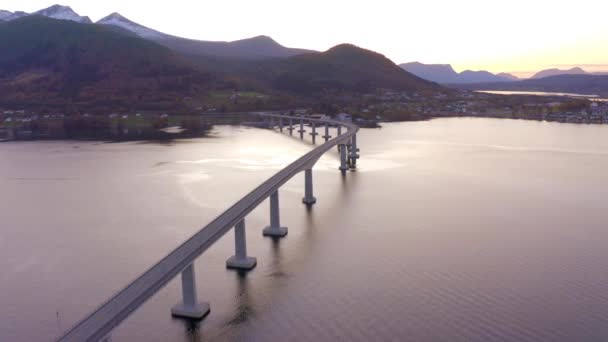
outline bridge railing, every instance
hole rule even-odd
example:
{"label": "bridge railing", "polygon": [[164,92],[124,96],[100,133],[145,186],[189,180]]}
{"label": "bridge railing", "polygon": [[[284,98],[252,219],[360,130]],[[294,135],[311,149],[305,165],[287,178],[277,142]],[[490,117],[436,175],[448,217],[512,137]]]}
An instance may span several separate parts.
{"label": "bridge railing", "polygon": [[75,325],[61,337],[58,341],[101,341],[107,338],[112,330],[177,275],[181,273],[182,283],[183,301],[172,309],[172,315],[191,318],[203,318],[209,311],[209,304],[197,302],[193,262],[203,253],[231,229],[235,226],[235,256],[227,260],[227,268],[252,269],[256,263],[255,258],[247,257],[246,252],[244,220],[246,216],[270,196],[271,225],[264,230],[264,235],[281,237],[286,235],[287,230],[279,225],[278,200],[278,189],[299,172],[305,171],[305,195],[303,202],[310,205],[316,201],[312,195],[312,168],[321,156],[335,146],[339,146],[341,153],[341,170],[345,172],[347,160],[352,168],[357,158],[356,137],[358,127],[354,124],[338,121],[270,114],[257,114],[269,120],[278,120],[282,132],[283,120],[308,124],[313,127],[317,124],[328,126],[335,125],[338,129],[345,128],[346,132],[338,135],[331,140],[326,132],[325,142],[284,168],[250,192],[132,282]]}

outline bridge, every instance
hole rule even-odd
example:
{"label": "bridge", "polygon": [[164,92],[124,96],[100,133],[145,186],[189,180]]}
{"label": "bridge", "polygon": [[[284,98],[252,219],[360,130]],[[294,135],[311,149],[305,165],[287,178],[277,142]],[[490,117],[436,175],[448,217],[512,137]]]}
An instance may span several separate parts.
{"label": "bridge", "polygon": [[[109,299],[57,339],[62,342],[109,341],[112,330],[116,327],[133,312],[180,273],[182,285],[182,301],[170,309],[173,316],[191,319],[202,319],[211,311],[208,303],[197,301],[196,280],[193,264],[198,257],[229,231],[234,228],[235,232],[235,255],[229,258],[226,263],[227,268],[243,270],[251,270],[257,265],[257,259],[247,255],[245,219],[247,215],[268,198],[270,203],[270,225],[263,230],[263,235],[278,238],[286,236],[289,229],[280,225],[279,188],[296,175],[304,171],[305,185],[303,203],[309,206],[317,202],[313,192],[313,167],[322,155],[337,146],[340,153],[340,164],[338,168],[343,173],[350,169],[355,169],[359,157],[356,136],[358,129],[356,125],[346,122],[273,114],[256,114],[264,120],[264,125],[280,131],[288,130],[291,137],[296,127],[301,140],[305,138],[306,128],[310,128],[310,135],[314,144],[319,134],[316,129],[324,130],[324,143],[302,156],[261,184],[229,208],[132,282]],[[330,127],[336,127],[336,137],[330,137]]]}

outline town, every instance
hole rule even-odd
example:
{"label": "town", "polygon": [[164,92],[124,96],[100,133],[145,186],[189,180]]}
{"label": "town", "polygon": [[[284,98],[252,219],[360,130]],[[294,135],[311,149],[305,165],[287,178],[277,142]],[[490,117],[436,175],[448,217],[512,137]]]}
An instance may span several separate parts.
{"label": "town", "polygon": [[[389,89],[380,89],[374,94],[357,95],[349,98],[347,104],[332,103],[312,106],[308,109],[277,111],[298,115],[318,115],[322,113],[335,117],[339,114],[351,117],[361,127],[376,128],[382,122],[409,121],[426,120],[443,117],[484,117],[549,121],[568,123],[589,124],[608,124],[608,102],[558,96],[500,95],[462,90],[458,91],[433,93],[400,92]],[[221,104],[220,109],[201,107],[192,108],[192,112],[172,114],[164,112],[109,113],[107,114],[42,112],[30,111],[22,109],[0,109],[0,140],[61,139],[65,138],[126,140],[135,139],[156,139],[197,136],[206,133],[212,124],[230,124],[243,122],[232,112],[227,112],[227,105]],[[236,94],[230,97],[228,105],[234,102]]]}

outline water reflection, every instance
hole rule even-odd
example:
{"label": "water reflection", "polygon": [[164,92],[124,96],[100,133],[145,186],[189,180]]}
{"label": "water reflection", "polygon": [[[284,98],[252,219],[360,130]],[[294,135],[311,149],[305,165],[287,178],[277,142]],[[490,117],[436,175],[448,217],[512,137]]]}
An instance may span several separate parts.
{"label": "water reflection", "polygon": [[235,274],[237,286],[236,289],[236,299],[235,303],[237,306],[232,318],[225,324],[228,326],[232,326],[242,324],[247,322],[254,318],[255,318],[255,312],[256,304],[253,300],[254,297],[250,295],[250,289],[249,280],[247,276],[248,271],[237,270]]}

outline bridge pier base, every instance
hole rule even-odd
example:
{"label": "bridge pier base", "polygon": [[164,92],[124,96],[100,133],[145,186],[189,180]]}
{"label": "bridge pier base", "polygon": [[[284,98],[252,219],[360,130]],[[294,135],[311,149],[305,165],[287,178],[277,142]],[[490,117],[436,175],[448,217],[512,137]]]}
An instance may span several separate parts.
{"label": "bridge pier base", "polygon": [[279,204],[278,189],[270,197],[270,226],[266,227],[263,231],[263,236],[276,237],[285,237],[288,233],[288,227],[280,227],[280,215]]}
{"label": "bridge pier base", "polygon": [[229,258],[226,262],[226,267],[230,269],[246,270],[250,270],[254,268],[257,264],[257,259],[254,257],[247,257],[246,239],[245,224],[244,218],[236,225],[234,229],[235,239],[235,255]]}
{"label": "bridge pier base", "polygon": [[312,205],[316,203],[316,199],[313,195],[313,184],[312,173],[312,169],[306,169],[305,172],[305,195],[303,199],[302,200],[303,203],[307,205]]}
{"label": "bridge pier base", "polygon": [[210,312],[210,308],[209,304],[205,302],[199,303],[197,297],[195,275],[193,264],[190,264],[187,268],[183,270],[181,274],[182,286],[182,297],[183,295],[182,303],[176,305],[170,310],[173,316],[192,319],[202,319]]}

